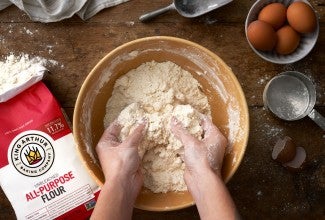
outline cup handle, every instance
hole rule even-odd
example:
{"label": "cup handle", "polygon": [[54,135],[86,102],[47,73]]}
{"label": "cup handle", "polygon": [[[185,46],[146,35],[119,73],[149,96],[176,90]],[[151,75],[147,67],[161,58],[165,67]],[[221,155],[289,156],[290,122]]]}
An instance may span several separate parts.
{"label": "cup handle", "polygon": [[315,122],[315,123],[325,131],[325,117],[324,117],[314,109],[307,115]]}
{"label": "cup handle", "polygon": [[150,12],[139,17],[139,20],[142,22],[146,22],[161,14],[162,14],[170,10],[176,9],[175,8],[175,6],[173,2],[172,4],[160,9]]}

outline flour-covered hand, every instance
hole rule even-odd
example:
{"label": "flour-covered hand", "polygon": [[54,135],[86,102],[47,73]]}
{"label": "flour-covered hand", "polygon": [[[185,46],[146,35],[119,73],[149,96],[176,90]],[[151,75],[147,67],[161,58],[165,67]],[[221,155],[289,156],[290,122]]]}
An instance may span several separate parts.
{"label": "flour-covered hand", "polygon": [[119,141],[119,137],[121,131],[121,127],[115,120],[104,132],[97,145],[96,150],[105,178],[105,183],[101,187],[101,191],[97,201],[97,203],[91,217],[91,220],[112,219],[131,219],[133,207],[137,196],[139,193],[143,182],[143,178],[140,169],[140,160],[137,149],[143,137],[146,125],[146,121],[144,121],[136,127],[132,133],[122,142]]}
{"label": "flour-covered hand", "polygon": [[171,125],[171,129],[176,138],[180,140],[184,146],[184,160],[186,167],[186,172],[193,173],[200,173],[206,169],[206,168],[211,169],[220,176],[220,172],[227,143],[226,139],[219,130],[212,122],[209,118],[204,116],[201,125],[204,131],[202,140],[199,140],[188,132],[183,126],[181,122],[174,117],[172,118]]}
{"label": "flour-covered hand", "polygon": [[140,169],[140,158],[138,154],[138,146],[143,138],[146,121],[144,121],[138,125],[130,135],[122,142],[119,141],[119,136],[121,129],[121,127],[115,120],[104,132],[102,136],[97,145],[96,150],[103,171],[105,178],[105,182],[108,182],[113,179],[117,179],[122,182],[129,182],[132,187],[131,193],[136,197],[143,183],[143,178]]}
{"label": "flour-covered hand", "polygon": [[176,118],[172,118],[171,127],[172,131],[176,137],[181,141],[184,146],[184,156],[185,168],[184,179],[198,209],[201,219],[239,219],[235,206],[229,193],[221,177],[221,169],[227,141],[225,137],[221,133],[211,120],[206,117],[203,118],[201,125],[204,131],[202,140],[199,140],[191,135]]}

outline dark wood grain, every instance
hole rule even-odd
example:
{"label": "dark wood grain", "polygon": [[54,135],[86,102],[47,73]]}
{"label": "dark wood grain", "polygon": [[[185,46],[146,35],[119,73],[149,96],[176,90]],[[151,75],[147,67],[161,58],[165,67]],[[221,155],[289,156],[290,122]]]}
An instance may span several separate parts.
{"label": "dark wood grain", "polygon": [[[233,70],[243,88],[249,106],[250,120],[250,137],[245,156],[237,172],[228,184],[229,189],[234,199],[240,213],[245,219],[320,219],[324,215],[325,199],[325,151],[325,132],[319,128],[308,118],[294,122],[285,122],[276,118],[263,107],[262,94],[265,86],[269,79],[281,72],[289,70],[296,70],[304,73],[312,78],[317,88],[317,98],[316,109],[325,116],[325,44],[325,7],[323,2],[319,0],[312,0],[311,3],[316,10],[320,23],[320,35],[314,48],[308,56],[296,63],[288,65],[279,65],[270,63],[259,58],[250,48],[246,40],[244,29],[244,23],[250,7],[256,1],[250,0],[236,0],[224,7],[194,19],[183,18],[175,12],[170,12],[155,19],[151,22],[144,24],[138,21],[138,17],[144,13],[169,4],[170,0],[133,0],[126,3],[104,10],[88,21],[82,21],[77,15],[61,22],[46,24],[32,22],[25,13],[12,6],[0,12],[0,55],[2,60],[10,53],[19,54],[24,53],[56,61],[54,65],[48,66],[51,73],[46,76],[44,81],[65,109],[68,115],[72,119],[75,102],[80,88],[85,78],[98,61],[110,51],[122,44],[141,37],[164,35],[179,37],[199,43],[221,57]],[[305,167],[301,172],[291,173],[271,159],[271,151],[276,139],[285,135],[291,136],[299,146],[303,146],[307,153],[307,162]],[[190,208],[178,211],[157,213],[135,210],[132,218],[141,220],[158,219],[200,219],[196,207]],[[0,189],[0,219],[15,219],[14,213],[9,202]]]}

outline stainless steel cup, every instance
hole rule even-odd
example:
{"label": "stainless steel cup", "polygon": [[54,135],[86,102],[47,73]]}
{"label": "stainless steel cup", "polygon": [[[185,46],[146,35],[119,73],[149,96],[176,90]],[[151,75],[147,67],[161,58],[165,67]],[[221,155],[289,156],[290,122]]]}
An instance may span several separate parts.
{"label": "stainless steel cup", "polygon": [[316,100],[316,92],[315,87],[311,80],[308,77],[301,73],[296,71],[288,71],[280,74],[271,79],[267,84],[264,90],[263,97],[264,105],[273,113],[280,118],[284,120],[290,121],[297,120],[301,119],[308,115],[310,118],[324,130],[325,130],[325,118],[319,113],[314,109],[314,107]]}

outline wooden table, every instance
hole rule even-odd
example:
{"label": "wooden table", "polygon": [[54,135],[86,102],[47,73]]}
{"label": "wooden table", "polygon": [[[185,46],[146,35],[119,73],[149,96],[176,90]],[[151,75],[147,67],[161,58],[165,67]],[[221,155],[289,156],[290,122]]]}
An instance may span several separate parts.
{"label": "wooden table", "polygon": [[[91,19],[85,22],[76,16],[62,22],[46,24],[32,22],[25,13],[12,6],[0,12],[0,53],[2,61],[9,53],[19,54],[24,53],[58,61],[56,65],[49,66],[50,74],[46,77],[45,82],[72,119],[75,102],[78,92],[86,76],[98,61],[106,54],[118,46],[135,39],[155,35],[166,35],[179,37],[196,42],[216,53],[232,68],[243,88],[248,102],[251,124],[249,142],[245,156],[237,172],[228,184],[229,189],[240,213],[244,219],[317,219],[324,217],[325,197],[325,133],[308,118],[294,122],[285,122],[276,118],[263,107],[262,96],[264,87],[270,78],[281,72],[289,70],[297,70],[313,78],[317,88],[317,110],[325,116],[325,70],[324,66],[325,44],[325,13],[324,0],[312,0],[311,3],[316,10],[320,21],[320,33],[317,43],[311,53],[304,59],[296,63],[288,65],[278,65],[267,62],[258,57],[250,48],[245,37],[244,26],[245,18],[254,0],[237,0],[222,8],[195,19],[186,19],[174,12],[163,15],[149,23],[144,24],[138,21],[138,16],[148,11],[170,4],[170,0],[134,0],[114,7],[104,10]],[[306,150],[308,159],[305,167],[301,172],[295,173],[289,172],[271,159],[272,147],[276,139],[285,135],[290,135],[299,146],[303,146]],[[155,213],[138,210],[134,210],[134,219],[200,219],[196,207],[192,207],[183,210],[163,213]],[[9,202],[1,190],[0,197],[0,219],[14,219],[15,215]]]}

